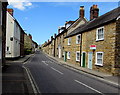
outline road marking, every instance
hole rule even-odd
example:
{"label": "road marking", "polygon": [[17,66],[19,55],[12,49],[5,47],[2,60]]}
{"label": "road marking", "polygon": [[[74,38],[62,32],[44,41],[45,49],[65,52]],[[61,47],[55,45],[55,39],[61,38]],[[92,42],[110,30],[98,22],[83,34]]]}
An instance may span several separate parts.
{"label": "road marking", "polygon": [[29,70],[30,69],[27,69],[24,65],[23,67],[27,73],[29,79],[34,92],[35,93],[41,93],[39,90],[39,89],[33,77],[32,76],[32,75]]}
{"label": "road marking", "polygon": [[63,73],[56,69],[52,67],[50,68],[57,72],[61,74],[63,74]]}
{"label": "road marking", "polygon": [[48,64],[44,61],[42,61],[44,64],[48,66]]}
{"label": "road marking", "polygon": [[77,80],[73,80],[76,82],[92,90],[103,95],[106,95],[101,92],[85,84]]}
{"label": "road marking", "polygon": [[33,58],[34,56],[35,58],[35,54],[33,55],[31,55],[29,60],[28,58],[28,61],[27,61],[22,64],[26,64],[31,62]]}

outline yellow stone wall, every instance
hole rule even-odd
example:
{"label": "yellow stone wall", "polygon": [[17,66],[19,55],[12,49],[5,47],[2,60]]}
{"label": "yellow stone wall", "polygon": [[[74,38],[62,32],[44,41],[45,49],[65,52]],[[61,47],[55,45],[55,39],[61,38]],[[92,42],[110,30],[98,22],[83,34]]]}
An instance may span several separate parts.
{"label": "yellow stone wall", "polygon": [[[115,41],[116,27],[116,23],[111,23],[107,25],[104,25],[104,40],[102,41],[96,41],[96,32],[97,28],[89,31],[87,32],[82,33],[82,52],[86,52],[86,69],[88,65],[88,52],[93,52],[93,58],[92,63],[93,69],[101,72],[112,73],[112,68],[114,67],[115,63]],[[101,67],[102,66],[97,66],[95,65],[96,59],[96,52],[102,52],[104,53],[103,58],[103,66]],[[94,50],[90,50],[90,45],[96,45],[96,50],[92,51]]]}

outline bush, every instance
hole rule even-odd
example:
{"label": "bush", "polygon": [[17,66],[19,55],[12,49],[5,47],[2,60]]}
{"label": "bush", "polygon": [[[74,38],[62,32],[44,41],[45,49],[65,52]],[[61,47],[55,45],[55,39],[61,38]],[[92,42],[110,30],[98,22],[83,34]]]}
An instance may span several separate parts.
{"label": "bush", "polygon": [[25,50],[25,54],[28,55],[32,53],[32,50]]}

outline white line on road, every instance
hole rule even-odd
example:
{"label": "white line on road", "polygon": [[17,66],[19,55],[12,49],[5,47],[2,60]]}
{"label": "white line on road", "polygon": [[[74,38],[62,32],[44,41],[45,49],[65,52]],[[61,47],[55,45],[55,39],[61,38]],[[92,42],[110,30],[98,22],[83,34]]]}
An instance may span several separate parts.
{"label": "white line on road", "polygon": [[57,72],[61,74],[63,74],[63,73],[56,69],[52,67],[50,68]]}
{"label": "white line on road", "polygon": [[77,80],[73,80],[76,82],[92,90],[103,95],[106,95],[101,92],[85,84]]}
{"label": "white line on road", "polygon": [[32,75],[29,70],[30,69],[27,69],[24,65],[23,67],[27,73],[29,79],[34,92],[35,93],[41,93],[39,90],[39,89],[35,81],[32,76]]}
{"label": "white line on road", "polygon": [[44,64],[48,66],[48,64],[44,61],[42,61]]}

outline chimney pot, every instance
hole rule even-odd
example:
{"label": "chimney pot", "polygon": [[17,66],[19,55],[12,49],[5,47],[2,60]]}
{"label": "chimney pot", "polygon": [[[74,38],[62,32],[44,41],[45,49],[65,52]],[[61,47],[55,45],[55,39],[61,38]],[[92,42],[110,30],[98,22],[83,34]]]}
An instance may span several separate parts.
{"label": "chimney pot", "polygon": [[90,9],[90,20],[94,20],[93,19],[98,17],[99,13],[99,9],[97,5],[93,5]]}
{"label": "chimney pot", "polygon": [[10,8],[9,8],[6,10],[10,13],[9,14],[13,16],[13,14],[14,10]]}

